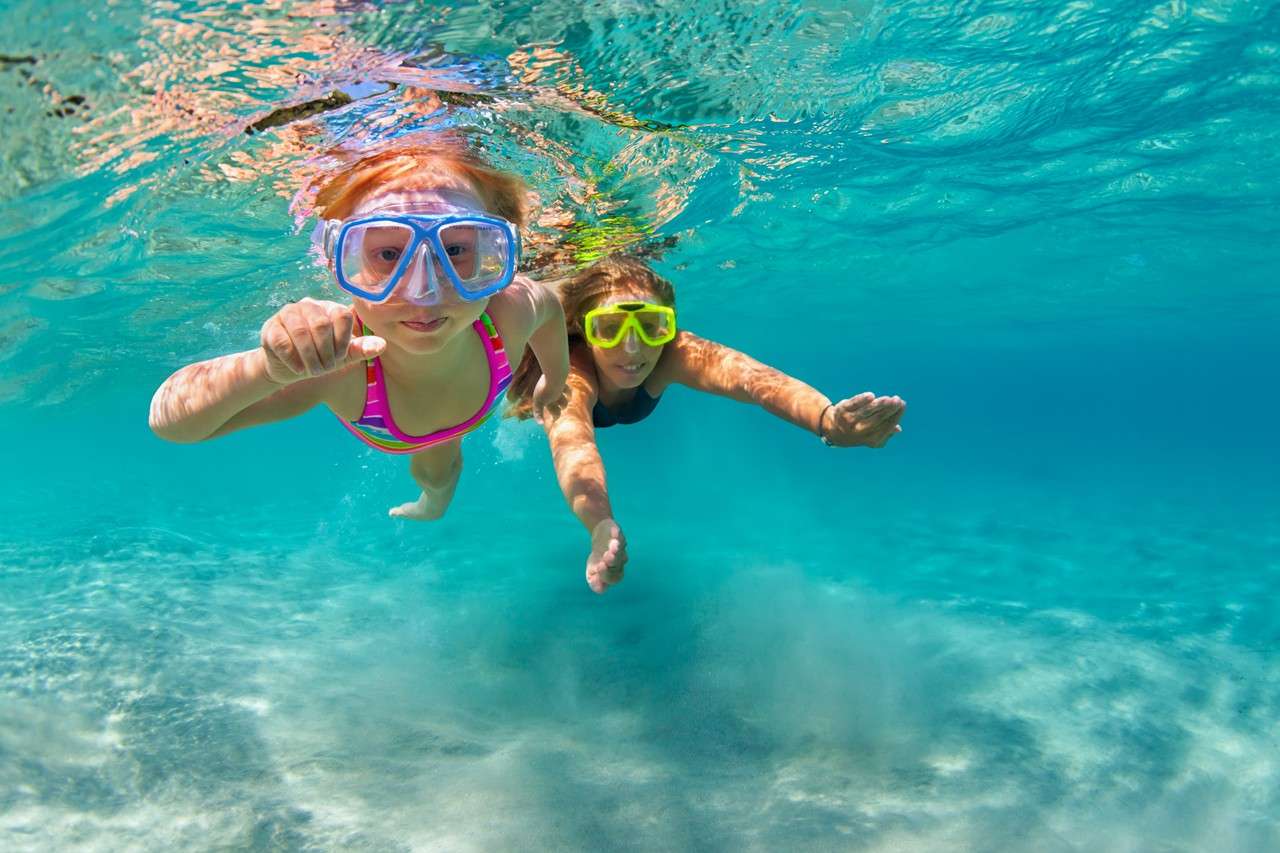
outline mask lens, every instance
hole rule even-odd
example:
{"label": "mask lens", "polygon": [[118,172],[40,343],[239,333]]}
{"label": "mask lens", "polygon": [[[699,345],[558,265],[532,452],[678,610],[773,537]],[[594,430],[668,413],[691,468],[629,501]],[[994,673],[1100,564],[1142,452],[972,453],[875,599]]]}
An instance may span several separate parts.
{"label": "mask lens", "polygon": [[591,322],[592,326],[591,331],[594,337],[605,344],[610,346],[615,345],[620,339],[628,315],[621,312],[610,312],[596,315]]}
{"label": "mask lens", "polygon": [[414,231],[405,225],[391,221],[375,221],[347,229],[340,242],[337,255],[338,273],[350,286],[368,298],[377,299],[383,297],[383,292],[392,280],[414,242]]}
{"label": "mask lens", "polygon": [[464,294],[479,292],[503,281],[513,269],[513,247],[509,232],[500,226],[478,221],[465,221],[446,225],[439,230],[438,238],[445,254],[444,261],[450,265]]}
{"label": "mask lens", "polygon": [[635,315],[647,340],[646,343],[655,344],[665,341],[670,332],[670,325],[668,316],[665,312],[651,311],[640,311]]}

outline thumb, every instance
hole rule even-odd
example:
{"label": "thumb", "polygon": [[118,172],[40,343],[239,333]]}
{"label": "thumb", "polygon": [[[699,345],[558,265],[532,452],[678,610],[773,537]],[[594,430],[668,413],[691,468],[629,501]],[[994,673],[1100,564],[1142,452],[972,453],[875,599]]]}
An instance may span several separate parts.
{"label": "thumb", "polygon": [[347,352],[348,358],[355,358],[364,359],[376,357],[386,350],[386,340],[377,336],[368,335],[354,338],[350,341]]}

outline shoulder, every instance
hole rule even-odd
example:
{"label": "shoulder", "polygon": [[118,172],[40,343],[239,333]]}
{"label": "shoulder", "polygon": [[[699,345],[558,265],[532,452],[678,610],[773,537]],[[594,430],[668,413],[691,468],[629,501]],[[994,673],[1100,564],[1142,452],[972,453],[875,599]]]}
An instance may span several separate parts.
{"label": "shoulder", "polygon": [[518,274],[512,283],[491,298],[486,309],[490,316],[501,332],[514,336],[527,337],[536,325],[541,306],[549,297],[555,299],[554,295],[546,285]]}
{"label": "shoulder", "polygon": [[699,375],[713,359],[717,352],[724,349],[721,345],[682,329],[671,342],[666,345],[653,376],[662,386],[659,390],[672,383],[686,384],[690,378]]}

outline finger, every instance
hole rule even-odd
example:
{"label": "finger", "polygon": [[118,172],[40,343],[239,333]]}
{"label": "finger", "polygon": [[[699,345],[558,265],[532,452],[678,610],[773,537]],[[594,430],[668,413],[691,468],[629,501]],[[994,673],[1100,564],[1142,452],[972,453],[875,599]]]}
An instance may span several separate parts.
{"label": "finger", "polygon": [[315,355],[322,372],[327,372],[333,368],[334,362],[332,347],[332,321],[329,315],[330,304],[306,297],[294,305],[290,315],[289,327],[294,334],[301,335],[301,327],[305,329],[311,340],[311,348]]}
{"label": "finger", "polygon": [[327,311],[320,310],[317,316],[313,316],[309,327],[313,341],[322,369],[326,372],[332,371],[337,365],[338,360],[334,346],[333,322]]}
{"label": "finger", "polygon": [[885,405],[873,409],[865,413],[858,419],[860,423],[869,426],[876,426],[886,422],[895,420],[900,418],[902,413],[899,407],[892,405]]}
{"label": "finger", "polygon": [[278,317],[273,317],[268,323],[262,334],[263,345],[279,360],[285,364],[293,373],[300,376],[305,375],[306,367],[301,357],[296,350],[288,331]]}
{"label": "finger", "polygon": [[883,447],[893,437],[902,431],[902,427],[895,424],[889,426],[884,430],[878,433],[876,437],[877,441],[876,447]]}
{"label": "finger", "polygon": [[836,405],[835,412],[842,414],[853,414],[864,410],[871,405],[875,398],[870,392],[865,392],[846,400]]}
{"label": "finger", "polygon": [[314,376],[323,372],[310,329],[302,317],[294,317],[285,323],[285,328],[288,333],[293,346],[304,366],[304,373]]}
{"label": "finger", "polygon": [[354,315],[350,310],[344,309],[342,310],[334,310],[329,313],[329,318],[332,325],[332,344],[335,360],[345,361],[351,357],[349,349],[354,327]]}
{"label": "finger", "polygon": [[886,433],[878,433],[872,436],[868,436],[865,441],[865,445],[872,448],[879,448],[885,445],[893,434],[891,431]]}
{"label": "finger", "polygon": [[882,396],[874,399],[868,408],[873,410],[892,409],[897,408],[898,404],[893,397],[887,396]]}
{"label": "finger", "polygon": [[901,431],[901,427],[893,423],[879,425],[875,429],[862,432],[858,437],[857,442],[870,447],[880,447],[887,443],[889,439]]}
{"label": "finger", "polygon": [[605,585],[597,573],[594,572],[592,567],[588,566],[586,578],[588,584],[592,591],[598,594],[602,594],[605,590]]}
{"label": "finger", "polygon": [[874,400],[875,396],[873,392],[866,391],[868,392],[862,392],[846,400],[845,403],[856,404],[862,404]]}
{"label": "finger", "polygon": [[347,347],[347,359],[364,360],[373,358],[382,354],[386,348],[386,341],[382,337],[367,335],[351,339]]}

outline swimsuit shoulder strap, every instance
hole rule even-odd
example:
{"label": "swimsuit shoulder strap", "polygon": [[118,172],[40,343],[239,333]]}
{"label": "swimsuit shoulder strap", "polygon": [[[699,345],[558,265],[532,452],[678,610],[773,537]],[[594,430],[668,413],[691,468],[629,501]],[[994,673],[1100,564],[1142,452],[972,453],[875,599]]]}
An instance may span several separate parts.
{"label": "swimsuit shoulder strap", "polygon": [[490,369],[490,402],[497,398],[510,384],[512,377],[512,369],[501,336],[489,315],[485,311],[474,324],[475,329],[485,343]]}
{"label": "swimsuit shoulder strap", "polygon": [[[371,423],[382,424],[391,419],[380,358],[375,356],[365,360],[365,380],[366,386],[364,406],[361,415],[354,423]],[[368,328],[357,314],[353,331],[354,336],[363,336],[368,333]]]}
{"label": "swimsuit shoulder strap", "polygon": [[[389,453],[412,453],[427,447],[465,434],[477,428],[488,419],[502,394],[511,382],[512,372],[501,337],[495,325],[486,313],[472,325],[484,344],[490,375],[489,391],[483,405],[471,418],[456,426],[440,430],[427,436],[411,436],[402,432],[395,423],[391,412],[380,359],[375,357],[366,361],[366,393],[364,409],[360,418],[354,422],[341,421],[356,436],[374,448]],[[357,316],[356,332],[363,335],[368,329]]]}

